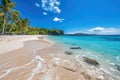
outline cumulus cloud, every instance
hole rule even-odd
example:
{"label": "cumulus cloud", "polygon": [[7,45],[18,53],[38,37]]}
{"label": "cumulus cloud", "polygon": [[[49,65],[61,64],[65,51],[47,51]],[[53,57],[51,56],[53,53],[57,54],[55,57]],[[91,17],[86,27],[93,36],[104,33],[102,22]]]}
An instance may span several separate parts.
{"label": "cumulus cloud", "polygon": [[61,9],[59,8],[60,2],[57,0],[41,0],[42,2],[42,8],[46,11],[48,11],[56,13],[61,13]]}
{"label": "cumulus cloud", "polygon": [[96,28],[89,29],[88,32],[91,33],[99,34],[106,35],[111,35],[114,34],[112,35],[116,34],[120,34],[120,29],[114,28],[108,28],[98,27],[94,27]]}
{"label": "cumulus cloud", "polygon": [[40,4],[36,3],[34,4],[38,7],[40,7]]}
{"label": "cumulus cloud", "polygon": [[52,20],[56,22],[63,22],[64,19],[63,19],[56,17]]}
{"label": "cumulus cloud", "polygon": [[91,32],[95,32],[104,31],[105,29],[101,27],[97,27],[93,28],[87,31]]}
{"label": "cumulus cloud", "polygon": [[47,15],[47,13],[45,12],[43,12],[43,15]]}

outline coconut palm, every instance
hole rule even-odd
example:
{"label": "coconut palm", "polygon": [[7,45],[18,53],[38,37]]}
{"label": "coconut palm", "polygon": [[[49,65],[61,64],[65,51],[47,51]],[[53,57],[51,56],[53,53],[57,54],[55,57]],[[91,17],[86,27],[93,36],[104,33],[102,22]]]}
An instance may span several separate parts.
{"label": "coconut palm", "polygon": [[6,24],[6,20],[12,9],[15,5],[15,3],[12,3],[11,0],[2,0],[1,3],[0,8],[0,12],[2,15],[1,16],[3,17],[3,21],[2,34],[6,33],[5,32]]}
{"label": "coconut palm", "polygon": [[28,18],[22,19],[24,18],[20,18],[20,24],[22,33],[25,34],[29,29],[29,19]]}
{"label": "coconut palm", "polygon": [[2,29],[3,18],[0,13],[0,31],[1,33]]}
{"label": "coconut palm", "polygon": [[15,10],[14,9],[11,13],[10,11],[10,19],[12,20],[11,25],[11,27],[9,29],[9,34],[12,29],[13,28],[18,27],[17,24],[17,23],[19,20],[20,16],[19,11]]}

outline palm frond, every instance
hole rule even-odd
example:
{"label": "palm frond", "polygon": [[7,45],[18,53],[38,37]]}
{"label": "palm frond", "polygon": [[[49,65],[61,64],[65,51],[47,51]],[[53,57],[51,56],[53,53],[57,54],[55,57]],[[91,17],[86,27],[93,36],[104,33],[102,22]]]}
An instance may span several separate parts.
{"label": "palm frond", "polygon": [[9,3],[5,6],[10,9],[14,7],[16,4],[14,3]]}
{"label": "palm frond", "polygon": [[5,16],[4,12],[0,12],[0,17],[1,17]]}

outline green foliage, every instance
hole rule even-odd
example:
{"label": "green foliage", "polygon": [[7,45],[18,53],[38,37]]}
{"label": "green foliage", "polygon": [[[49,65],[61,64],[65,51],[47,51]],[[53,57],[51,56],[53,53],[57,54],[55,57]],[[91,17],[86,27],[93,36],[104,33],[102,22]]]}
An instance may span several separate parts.
{"label": "green foliage", "polygon": [[30,35],[40,35],[38,34],[47,35],[60,35],[65,33],[61,30],[53,29],[49,29],[37,27],[30,27],[29,24],[29,18],[22,18],[20,15],[19,11],[15,10],[14,7],[16,4],[14,3],[10,0],[1,0],[0,9],[0,33],[3,34],[14,34],[25,35],[23,34]]}
{"label": "green foliage", "polygon": [[54,29],[56,30],[50,30],[49,33],[51,35],[60,35],[65,33],[61,30]]}
{"label": "green foliage", "polygon": [[39,35],[39,32],[36,30],[29,32],[26,33],[29,35]]}

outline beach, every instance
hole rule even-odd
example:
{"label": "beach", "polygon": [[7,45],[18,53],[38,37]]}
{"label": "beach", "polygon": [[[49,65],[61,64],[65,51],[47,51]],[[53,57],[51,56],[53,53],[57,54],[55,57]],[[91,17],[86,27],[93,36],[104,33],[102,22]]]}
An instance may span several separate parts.
{"label": "beach", "polygon": [[120,0],[80,0],[75,1],[73,0],[15,0],[1,0],[0,3],[0,80],[120,80],[120,4]]}
{"label": "beach", "polygon": [[[110,75],[111,74],[106,72],[108,71],[103,69],[105,68],[101,65],[97,65],[92,63],[93,65],[83,62],[83,60],[78,56],[74,55],[67,50],[70,50],[63,45],[62,44],[58,44],[50,40],[48,40],[47,36],[41,35],[17,35],[13,36],[0,36],[0,80],[112,80],[113,76],[111,79]],[[73,49],[75,49],[74,47]],[[118,79],[117,77],[116,79]],[[114,78],[113,80],[115,80]]]}
{"label": "beach", "polygon": [[[1,43],[0,48],[1,49],[0,52],[1,50],[0,55],[0,69],[1,73],[0,71],[1,77],[0,75],[0,80],[8,80],[11,78],[8,76],[6,76],[13,72],[12,77],[16,75],[14,72],[15,71],[18,69],[19,72],[19,67],[21,67],[21,69],[28,63],[33,60],[33,62],[34,62],[33,58],[34,59],[36,55],[37,57],[36,52],[37,50],[45,48],[51,46],[53,43],[42,38],[45,38],[42,36],[1,36],[0,39],[1,37],[0,45]],[[18,78],[15,78],[11,80],[15,80]],[[14,69],[12,71],[12,68],[16,68]],[[26,79],[22,78],[25,80],[28,80]],[[17,75],[19,73],[18,71]],[[3,78],[6,77],[5,79]],[[7,71],[8,69],[8,73]],[[10,73],[9,71],[10,69]]]}

